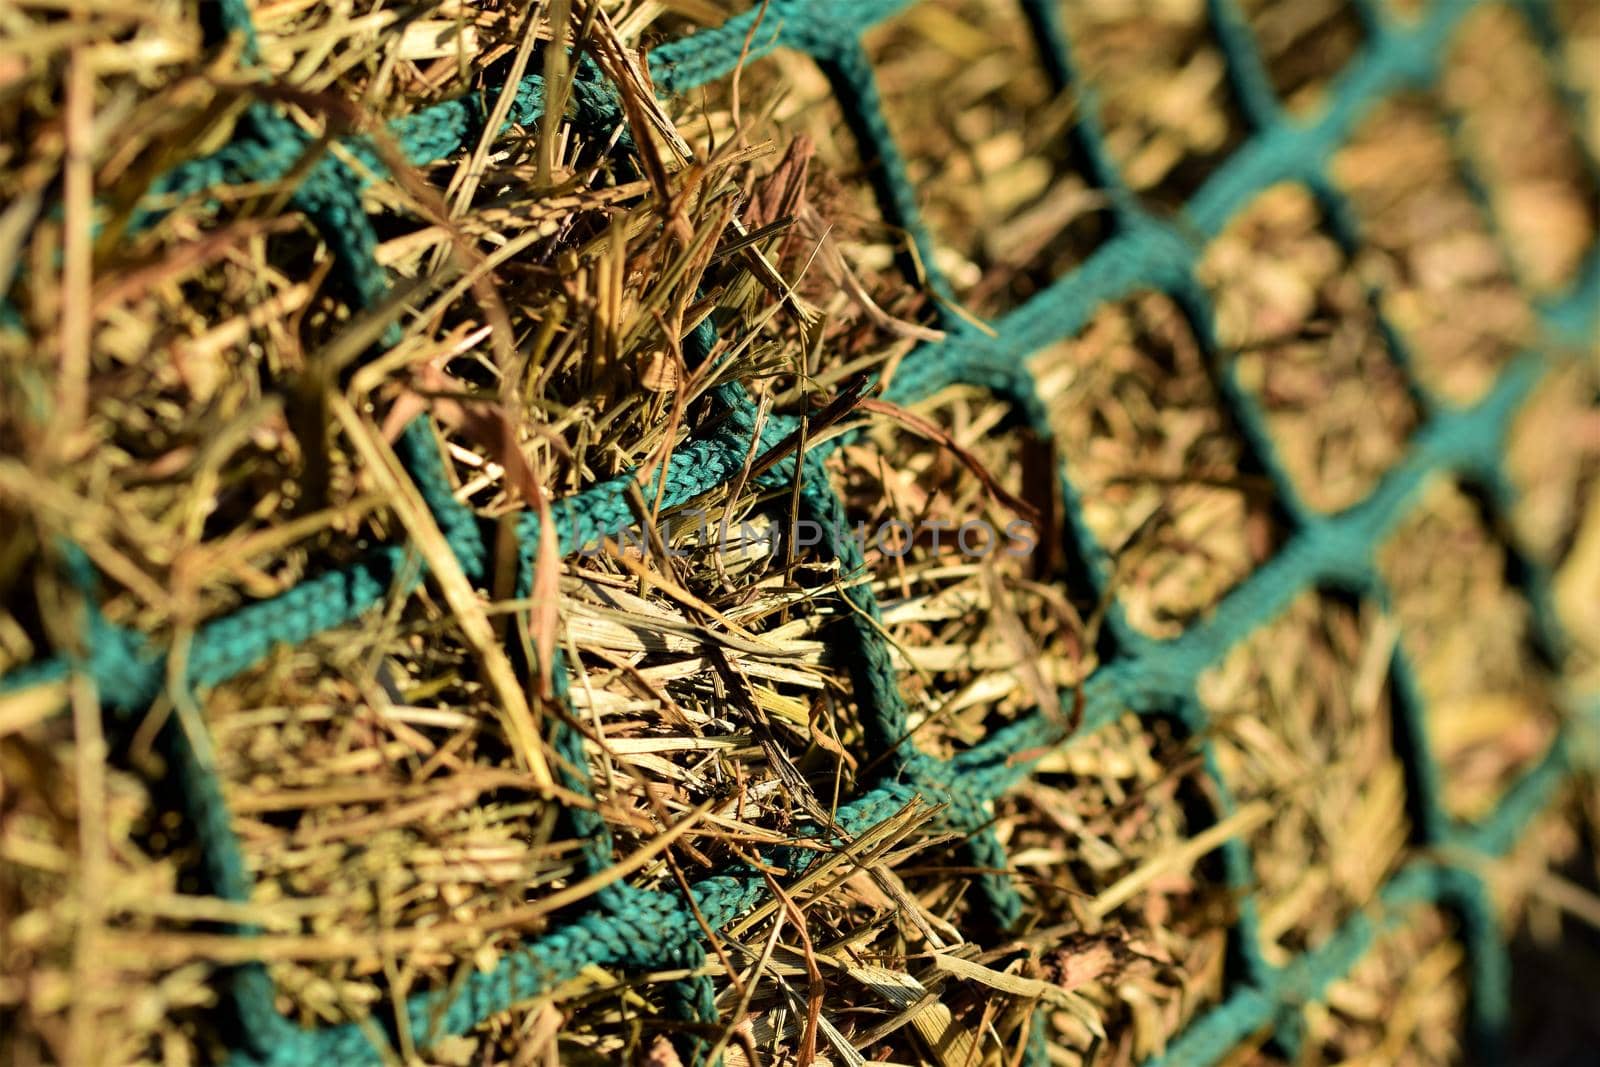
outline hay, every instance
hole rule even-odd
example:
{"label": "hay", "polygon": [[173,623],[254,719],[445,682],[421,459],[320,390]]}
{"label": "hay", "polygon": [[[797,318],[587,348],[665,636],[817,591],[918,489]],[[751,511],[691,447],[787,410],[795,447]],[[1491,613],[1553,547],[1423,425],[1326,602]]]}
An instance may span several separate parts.
{"label": "hay", "polygon": [[1587,127],[1579,127],[1579,135],[1585,139],[1590,155],[1600,155],[1600,119],[1592,102],[1600,98],[1600,74],[1594,61],[1600,46],[1600,13],[1582,0],[1558,0],[1553,6],[1557,26],[1562,36],[1561,53],[1569,86],[1586,101]]}
{"label": "hay", "polygon": [[1331,81],[1354,57],[1366,38],[1359,6],[1349,0],[1311,0],[1302,4],[1279,4],[1264,0],[1245,0],[1239,5],[1254,36],[1268,80],[1286,108],[1296,115],[1306,115],[1321,104]]}
{"label": "hay", "polygon": [[1454,163],[1454,148],[1441,130],[1447,114],[1433,98],[1409,95],[1381,105],[1333,160],[1333,176],[1351,201],[1363,238],[1362,279],[1382,293],[1380,305],[1397,333],[1410,366],[1426,388],[1449,401],[1463,405],[1480,398],[1497,371],[1525,344],[1532,330],[1530,311],[1492,234],[1491,228]]}
{"label": "hay", "polygon": [[1595,591],[1600,585],[1600,509],[1595,488],[1600,482],[1600,434],[1594,403],[1599,369],[1593,363],[1575,364],[1555,375],[1528,400],[1508,439],[1508,464],[1519,502],[1510,517],[1516,542],[1532,563],[1548,570],[1551,596],[1572,644],[1565,671],[1580,690],[1591,684],[1600,666]]}
{"label": "hay", "polygon": [[1085,85],[1093,91],[1108,149],[1129,187],[1148,203],[1169,212],[1178,209],[1244,137],[1244,122],[1227,83],[1226,66],[1203,0],[1150,3],[1133,2],[1065,5],[1063,14],[1070,37],[1081,45],[1076,57]]}
{"label": "hay", "polygon": [[1216,300],[1218,341],[1237,356],[1232,369],[1239,383],[1259,398],[1268,416],[1273,446],[1307,504],[1321,511],[1334,512],[1363,499],[1403,453],[1419,418],[1374,307],[1355,267],[1325,227],[1322,214],[1308,190],[1287,184],[1269,190],[1237,217],[1209,248],[1198,270]]}
{"label": "hay", "polygon": [[907,174],[919,190],[918,207],[935,244],[934,263],[963,304],[984,318],[1015,307],[1085,258],[1108,234],[1104,195],[1096,191],[1069,133],[1077,109],[1071,95],[1053,93],[1043,60],[1020,10],[969,0],[940,0],[911,8],[905,16],[867,33],[863,45],[874,65],[888,125],[905,158]]}
{"label": "hay", "polygon": [[1116,578],[1131,624],[1149,635],[1172,636],[1267,558],[1279,533],[1272,516],[1270,489],[1263,478],[1241,471],[1242,443],[1219,398],[1192,326],[1171,298],[1150,293],[1101,311],[1077,339],[1044,349],[1030,361],[1043,395],[1051,400],[1052,427],[1069,476],[1086,502],[1086,518],[1103,549],[1116,558]]}
{"label": "hay", "polygon": [[1393,595],[1393,607],[1427,710],[1429,739],[1442,772],[1445,810],[1460,818],[1474,818],[1489,810],[1512,780],[1541,756],[1553,737],[1556,719],[1553,685],[1531,631],[1530,608],[1520,592],[1508,584],[1506,553],[1480,515],[1479,503],[1454,484],[1441,481],[1432,485],[1420,504],[1380,552],[1380,565]]}
{"label": "hay", "polygon": [[1451,53],[1442,90],[1446,103],[1461,116],[1469,157],[1478,167],[1520,273],[1536,291],[1552,291],[1570,283],[1600,229],[1600,190],[1585,163],[1556,91],[1544,71],[1530,28],[1520,16],[1504,8],[1487,8],[1467,20]]}
{"label": "hay", "polygon": [[943,442],[881,417],[861,442],[845,446],[833,461],[850,518],[871,535],[866,559],[901,671],[901,687],[913,709],[913,739],[925,750],[947,757],[1040,706],[1043,697],[1082,682],[1096,664],[1090,605],[1072,600],[1050,584],[1049,549],[1041,541],[1042,517],[1013,503],[1021,498],[1049,504],[1028,481],[1030,466],[1038,467],[1027,437],[1001,432],[1006,407],[983,391],[951,388],[910,409],[911,417],[924,419]]}
{"label": "hay", "polygon": [[1226,932],[1217,920],[1233,910],[1214,856],[1198,864],[1188,857],[1170,865],[1162,861],[1188,855],[1188,846],[1203,830],[1203,814],[1215,800],[1194,747],[1179,741],[1169,724],[1152,728],[1129,717],[1095,734],[1083,744],[1041,763],[1038,776],[1002,806],[1000,825],[1010,828],[1009,847],[1031,904],[1046,924],[1032,939],[1046,946],[1045,971],[1067,988],[1080,991],[1095,1006],[1103,1035],[1065,1011],[1049,1016],[1053,1042],[1067,1063],[1133,1064],[1159,1052],[1182,1027],[1221,997],[1226,976]]}
{"label": "hay", "polygon": [[1350,976],[1329,989],[1325,1004],[1305,1009],[1307,1046],[1311,1050],[1303,1062],[1346,1063],[1363,1059],[1394,1064],[1445,1064],[1459,1062],[1468,1052],[1461,1037],[1467,1016],[1468,983],[1465,957],[1450,915],[1438,908],[1423,907],[1407,918],[1407,923],[1386,936],[1357,964]]}
{"label": "hay", "polygon": [[1270,964],[1281,967],[1301,952],[1321,946],[1352,912],[1371,906],[1376,892],[1401,861],[1410,840],[1404,773],[1392,739],[1393,707],[1387,676],[1396,630],[1371,603],[1352,605],[1328,596],[1304,595],[1277,622],[1262,630],[1201,681],[1200,696],[1216,719],[1218,760],[1224,781],[1238,803],[1267,798],[1275,814],[1249,841],[1256,869],[1262,934]]}
{"label": "hay", "polygon": [[[850,393],[860,374],[894,375],[914,345],[997,319],[1082,263],[1113,234],[1111,191],[1081,134],[1093,122],[1137,203],[1186,232],[1179,208],[1247,136],[1206,3],[1066,4],[1081,80],[1056,92],[1021,14],[963,0],[921,3],[863,41],[928,231],[922,243],[871,195],[886,162],[856,148],[824,64],[782,53],[671,102],[625,80],[629,135],[547,116],[365,189],[395,299],[364,313],[283,179],[184,199],[144,232],[124,232],[151,178],[226,143],[247,104],[269,98],[315,140],[329,140],[536,69],[559,98],[577,75],[557,43],[609,61],[753,5],[709,0],[656,4],[254,3],[261,67],[207,43],[196,5],[170,0],[127,8],[68,0],[0,10],[0,285],[20,323],[0,330],[0,674],[83,643],[84,591],[58,546],[70,540],[90,558],[103,616],[183,655],[199,625],[350,562],[372,546],[407,543],[429,582],[198,695],[175,690],[129,722],[101,721],[96,695],[80,682],[0,694],[0,1061],[218,1062],[232,1043],[221,995],[231,966],[263,963],[280,1013],[298,1026],[364,1021],[392,1059],[443,1064],[674,1062],[692,1030],[731,1062],[1008,1064],[1038,1027],[1057,1063],[1132,1064],[1157,1054],[1239,982],[1241,911],[1220,845],[1249,846],[1262,954],[1273,965],[1321,944],[1419,850],[1394,720],[1419,692],[1451,816],[1483,814],[1547,751],[1567,689],[1592,692],[1600,659],[1600,452],[1593,366],[1574,360],[1531,398],[1514,426],[1508,461],[1520,500],[1505,530],[1487,523],[1465,488],[1440,482],[1390,540],[1380,561],[1391,598],[1309,592],[1203,679],[1213,732],[1130,714],[1056,752],[989,813],[1007,868],[977,869],[934,808],[914,803],[795,878],[772,871],[783,896],[708,939],[720,1024],[694,1031],[665,1012],[676,973],[595,968],[458,1036],[410,1048],[404,997],[447,989],[563,923],[598,890],[562,812],[592,804],[612,836],[615,878],[666,892],[827,821],[877,768],[839,645],[852,582],[873,590],[917,746],[940,758],[961,752],[1090,678],[1122,641],[1173,636],[1207,614],[1283,543],[1285,508],[1224,401],[1230,387],[1260,398],[1289,479],[1313,511],[1338,512],[1391,472],[1433,398],[1407,392],[1396,359],[1448,402],[1473,401],[1533,334],[1522,278],[1551,294],[1571,278],[1596,229],[1591,180],[1515,16],[1487,14],[1459,42],[1443,92],[1381,105],[1333,160],[1334,190],[1268,189],[1209,246],[1186,304],[1152,291],[1102,307],[1074,337],[1030,356],[1055,450],[1020,429],[1003,400],[962,385],[901,408]],[[711,392],[741,382],[760,412],[812,415],[818,436],[855,435],[825,465],[850,520],[870,532],[862,575],[784,536],[795,496],[741,478],[672,513],[641,492],[631,504],[662,536],[538,565],[533,596],[517,599],[510,525],[521,514],[667,456],[720,417]],[[1456,918],[1420,908],[1303,1015],[1306,1061],[1443,1062],[1459,1054],[1467,988]],[[1593,783],[1580,783],[1487,878],[1509,927],[1551,952],[1594,916]],[[1352,4],[1244,4],[1270,83],[1294,116],[1309,116],[1364,37]],[[387,453],[400,426],[426,412],[455,497],[502,534],[482,594],[451,569],[443,536]],[[216,769],[252,887],[241,902],[215,896],[158,734],[170,722],[198,741]],[[563,650],[592,801],[556,784],[539,668]],[[1541,566],[1577,649],[1564,676],[1546,669],[1511,569]],[[976,921],[975,884],[1000,874],[1025,905],[1016,929],[999,938]],[[1558,5],[1580,90],[1598,32],[1583,4]],[[1077,534],[1104,553],[1114,608],[1067,556]],[[1454,113],[1496,214],[1486,221],[1443,120]],[[955,532],[978,519],[999,537],[1019,518],[1035,525],[1029,552]],[[712,315],[721,339],[694,367],[682,338]],[[1088,530],[1068,532],[1056,463],[1084,502]],[[723,526],[753,537],[735,551],[706,541]],[[893,520],[916,526],[909,542],[874,536]],[[1237,1056],[1277,1056],[1261,1033]]]}

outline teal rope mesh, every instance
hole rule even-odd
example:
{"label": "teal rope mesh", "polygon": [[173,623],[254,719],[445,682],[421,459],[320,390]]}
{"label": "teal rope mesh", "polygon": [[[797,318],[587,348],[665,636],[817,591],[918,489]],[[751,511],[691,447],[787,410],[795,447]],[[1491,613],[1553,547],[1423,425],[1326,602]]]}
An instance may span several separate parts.
{"label": "teal rope mesh", "polygon": [[[946,314],[947,339],[923,345],[905,359],[885,395],[906,404],[956,382],[982,387],[1011,402],[1020,422],[1046,438],[1051,431],[1024,357],[1079,330],[1099,306],[1153,288],[1181,305],[1210,352],[1219,352],[1209,297],[1194,275],[1203,246],[1264,188],[1291,179],[1312,188],[1350,247],[1360,239],[1326,165],[1370,108],[1395,92],[1432,83],[1445,42],[1473,0],[1440,0],[1415,25],[1392,24],[1370,0],[1359,2],[1368,44],[1331,87],[1327,108],[1309,125],[1285,117],[1233,0],[1213,0],[1211,16],[1251,135],[1192,199],[1176,225],[1142,211],[1106,153],[1092,93],[1082,88],[1079,137],[1095,181],[1111,199],[1117,231],[1092,257],[981,334]],[[1277,455],[1260,404],[1224,369],[1221,398],[1277,494],[1289,531],[1279,552],[1176,638],[1155,641],[1133,630],[1114,596],[1107,618],[1114,648],[1063,709],[1081,703],[1080,737],[1125,714],[1175,717],[1197,740],[1223,815],[1232,807],[1195,689],[1198,676],[1307,589],[1323,588],[1387,599],[1373,556],[1429,479],[1444,472],[1477,483],[1502,517],[1516,497],[1502,459],[1509,422],[1551,361],[1534,350],[1513,359],[1481,402],[1462,409],[1427,395],[1392,330],[1392,353],[1426,416],[1405,454],[1362,502],[1330,516],[1307,508]],[[1395,652],[1396,731],[1426,848],[1324,944],[1279,968],[1262,955],[1249,845],[1236,838],[1222,847],[1225,872],[1240,905],[1233,935],[1242,964],[1225,997],[1172,1041],[1160,1064],[1207,1064],[1265,1028],[1291,1053],[1298,1042],[1298,1005],[1316,999],[1417,903],[1442,904],[1457,914],[1470,962],[1473,1049],[1492,1060],[1507,1027],[1509,964],[1486,892],[1468,857],[1503,855],[1574,770],[1581,735],[1600,714],[1600,700],[1573,710],[1547,755],[1481,821],[1462,825],[1446,815],[1424,724],[1425,703],[1405,653]],[[416,1046],[459,1033],[596,965],[630,971],[699,967],[707,957],[702,922],[719,930],[767,898],[766,879],[753,868],[736,866],[690,884],[691,897],[613,883],[564,923],[447,989],[410,995],[404,1013]],[[906,711],[869,585],[853,585],[843,644],[871,753],[887,753],[868,788],[838,810],[831,825],[800,828],[808,843],[842,843],[918,799],[941,806],[943,825],[963,835],[962,862],[997,873],[1008,866],[1004,848],[989,827],[994,801],[1029,775],[1044,749],[1068,741],[1058,709],[1042,709],[943,762],[910,741]],[[650,68],[663,94],[683,93],[781,48],[807,53],[824,69],[863,151],[885,219],[909,232],[926,269],[935,262],[911,181],[884,118],[861,34],[915,0],[774,0],[753,35],[754,12],[651,51]],[[356,300],[371,305],[388,290],[359,193],[386,171],[371,139],[344,138],[356,168],[326,152],[269,102],[249,106],[231,145],[163,175],[129,226],[148,228],[174,200],[224,185],[281,180],[314,151],[290,201],[317,226]],[[204,690],[258,664],[272,650],[347,624],[423,580],[422,566],[395,545],[203,626],[175,684]],[[0,680],[6,691],[83,672],[93,678],[114,721],[130,721],[172,683],[165,652],[97,613],[88,563],[68,552],[90,605],[83,654],[42,661]],[[232,991],[242,1037],[235,1064],[379,1063],[383,1054],[357,1023],[305,1030],[278,1014],[264,967],[235,968]],[[756,426],[753,402],[735,383],[718,389],[723,418],[681,445],[644,486],[669,509],[728,482],[743,468]],[[163,736],[216,894],[243,901],[251,886],[218,780],[175,724]],[[530,513],[519,519],[520,587],[529,589],[540,536],[554,536],[567,555],[630,523],[627,474],[555,504],[551,530]],[[471,581],[485,583],[488,553],[478,520],[452,496],[432,427],[422,418],[404,430],[398,450]],[[439,104],[390,123],[387,132],[408,163],[425,166],[479,139],[497,94],[486,91]],[[1583,343],[1600,324],[1600,250],[1592,249],[1569,291],[1535,303],[1549,344]],[[799,483],[801,506],[828,531],[844,506],[822,466],[838,439],[775,463],[756,480],[767,488]],[[1041,73],[1059,89],[1076,85],[1070,48],[1052,0],[1018,0],[1038,46]],[[551,737],[563,786],[592,800],[580,729],[566,701],[565,669],[557,663]],[[1099,595],[1108,596],[1112,562],[1089,528],[1078,491],[1059,471],[1068,546]],[[585,61],[569,103],[571,119],[595,133],[613,133],[624,121],[614,93]],[[979,876],[973,894],[978,919],[1004,931],[1019,916],[1022,902],[1007,876]],[[589,874],[611,864],[611,841],[597,810],[577,804],[566,813]],[[1546,652],[1559,656],[1562,644],[1544,570],[1524,559],[1520,571]],[[699,976],[669,986],[667,1010],[687,1023],[716,1023],[711,981]],[[246,59],[254,59],[254,34],[244,0],[216,0],[209,10],[220,33],[241,35]],[[497,91],[514,93],[507,124],[532,124],[544,110],[543,83],[536,74]],[[768,851],[765,861],[800,875],[821,852],[792,845]],[[768,416],[755,450],[769,453],[797,428],[793,417]],[[1519,2],[1549,52],[1560,38],[1541,2]],[[849,537],[828,546],[847,574],[863,568],[859,549]],[[1037,1013],[1025,1053],[1030,1063],[1047,1063],[1042,1013]],[[706,359],[715,340],[708,323],[685,342],[692,355]],[[687,1049],[698,1060],[705,1042],[692,1036]]]}

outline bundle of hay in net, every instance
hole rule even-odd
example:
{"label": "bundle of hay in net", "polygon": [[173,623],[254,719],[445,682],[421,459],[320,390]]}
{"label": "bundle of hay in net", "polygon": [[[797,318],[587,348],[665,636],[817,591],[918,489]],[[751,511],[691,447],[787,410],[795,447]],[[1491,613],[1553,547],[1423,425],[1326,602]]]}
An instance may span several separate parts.
{"label": "bundle of hay in net", "polygon": [[1586,997],[1600,973],[1600,738],[1600,169],[1600,18],[1583,0],[1024,0],[502,0],[157,0],[139,5],[21,0],[0,13],[0,1062],[31,1064],[1050,1064],[1569,1061],[1600,1037]]}

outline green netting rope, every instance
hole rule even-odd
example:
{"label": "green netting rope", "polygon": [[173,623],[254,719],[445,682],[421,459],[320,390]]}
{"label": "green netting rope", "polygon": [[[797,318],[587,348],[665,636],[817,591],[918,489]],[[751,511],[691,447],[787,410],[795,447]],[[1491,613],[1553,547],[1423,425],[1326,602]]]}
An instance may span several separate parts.
{"label": "green netting rope", "polygon": [[[1397,91],[1431,84],[1446,40],[1472,0],[1436,0],[1416,24],[1399,25],[1363,1],[1368,43],[1331,89],[1327,108],[1309,125],[1285,118],[1233,0],[1213,0],[1211,16],[1252,136],[1190,201],[1179,227],[1145,213],[1123,185],[1100,137],[1092,93],[1084,88],[1081,128],[1095,182],[1111,195],[1117,231],[1087,262],[1000,320],[990,336],[947,316],[948,337],[907,356],[886,395],[908,403],[955,382],[983,387],[1012,402],[1020,421],[1044,437],[1050,427],[1023,357],[1078,331],[1100,305],[1154,288],[1181,304],[1210,352],[1220,351],[1195,263],[1206,242],[1267,186],[1295,179],[1336,204],[1326,163],[1373,105]],[[1124,714],[1175,716],[1196,735],[1225,810],[1230,804],[1195,691],[1198,675],[1310,588],[1384,596],[1373,554],[1430,478],[1444,471],[1479,483],[1503,514],[1515,497],[1502,461],[1507,424],[1552,360],[1530,351],[1508,366],[1483,401],[1464,410],[1424,396],[1427,419],[1402,459],[1361,503],[1330,516],[1306,508],[1276,454],[1258,403],[1224,373],[1223,398],[1275,490],[1292,530],[1280,551],[1177,638],[1156,641],[1133,631],[1113,597],[1113,654],[1063,706],[1082,700],[1081,737]],[[1395,653],[1399,744],[1422,815],[1419,832],[1429,858],[1410,862],[1326,943],[1282,968],[1268,964],[1259,948],[1249,846],[1237,839],[1224,846],[1225,869],[1241,904],[1234,934],[1243,966],[1222,1003],[1204,1013],[1168,1047],[1163,1064],[1210,1063],[1266,1027],[1291,1051],[1298,1035],[1293,1006],[1316,998],[1416,903],[1442,903],[1459,915],[1470,962],[1475,1049],[1492,1059],[1508,1016],[1507,957],[1482,883],[1463,856],[1503,854],[1571,773],[1579,743],[1600,709],[1593,701],[1571,714],[1550,751],[1481,822],[1462,826],[1446,816],[1422,718],[1424,705],[1404,653]],[[919,799],[942,806],[944,824],[966,835],[965,862],[1003,871],[1007,856],[988,826],[993,801],[1026,777],[1044,749],[1070,739],[1047,708],[943,762],[909,743],[905,708],[869,586],[854,584],[845,645],[872,752],[891,751],[873,783],[806,842],[843,842]],[[683,93],[780,48],[808,53],[825,71],[863,150],[885,218],[911,234],[926,266],[935,262],[912,184],[884,118],[860,34],[915,0],[774,0],[752,37],[753,13],[653,50],[649,65],[662,93]],[[707,951],[700,923],[680,895],[613,884],[567,922],[447,989],[411,995],[404,1014],[416,1046],[458,1033],[597,964],[627,970],[699,967]],[[270,103],[251,104],[230,146],[165,174],[130,225],[147,228],[176,199],[228,184],[284,180],[310,151],[319,153],[295,186],[292,203],[317,225],[352,293],[370,305],[388,289],[359,193],[385,169],[370,139],[344,139],[354,167],[326,152]],[[202,627],[176,684],[214,686],[259,663],[271,650],[349,623],[424,577],[404,547],[392,546]],[[94,679],[110,714],[126,719],[142,711],[170,681],[166,653],[90,609],[83,656],[43,661],[0,680],[7,690],[84,672]],[[232,991],[243,1033],[237,1064],[378,1063],[383,1055],[359,1024],[303,1030],[278,1014],[264,968],[239,967]],[[737,384],[718,390],[723,417],[714,429],[685,441],[645,487],[670,509],[735,478],[751,449],[755,408]],[[163,733],[217,894],[246,900],[251,887],[218,780],[174,726]],[[431,425],[419,419],[401,437],[400,452],[470,580],[484,582],[488,557],[480,522],[452,496]],[[548,532],[531,513],[520,520],[521,584],[527,590],[540,534],[555,536],[567,554],[631,523],[625,474],[558,503]],[[477,93],[395,120],[387,130],[407,162],[423,166],[478,139],[495,97]],[[1552,346],[1591,338],[1600,306],[1600,253],[1591,249],[1578,281],[1563,296],[1538,303],[1544,337]],[[759,477],[766,487],[801,483],[801,505],[829,531],[843,505],[821,465],[838,440],[776,462]],[[722,928],[768,897],[759,872],[738,866],[692,884],[694,904],[711,928]],[[1075,85],[1073,61],[1052,0],[1019,0],[1038,45],[1041,74],[1059,88]],[[1112,563],[1088,528],[1077,491],[1061,472],[1069,549],[1104,595]],[[570,105],[573,121],[602,134],[624,123],[616,98],[591,65],[583,64]],[[550,728],[564,786],[587,794],[582,737],[571,715],[555,715]],[[1017,917],[1021,899],[998,873],[977,881],[978,915],[1002,930]],[[603,819],[578,807],[567,813],[591,873],[612,862]],[[688,1021],[715,1021],[711,982],[700,976],[669,989],[668,1010]],[[1527,565],[1526,590],[1550,652],[1559,655],[1559,630],[1539,568]],[[215,0],[216,30],[243,36],[245,58],[254,58],[254,37],[245,0]],[[507,123],[530,124],[544,111],[538,75],[498,90],[515,94]],[[772,850],[764,859],[799,875],[820,852],[794,846]],[[770,452],[796,428],[790,417],[767,418],[756,451]],[[1541,2],[1521,0],[1542,41],[1560,40]],[[847,573],[863,566],[858,547],[848,538],[829,546]],[[703,359],[714,341],[707,324],[685,346]],[[1029,1060],[1046,1062],[1042,1026],[1033,1028]],[[95,580],[80,557],[72,558],[84,587]]]}

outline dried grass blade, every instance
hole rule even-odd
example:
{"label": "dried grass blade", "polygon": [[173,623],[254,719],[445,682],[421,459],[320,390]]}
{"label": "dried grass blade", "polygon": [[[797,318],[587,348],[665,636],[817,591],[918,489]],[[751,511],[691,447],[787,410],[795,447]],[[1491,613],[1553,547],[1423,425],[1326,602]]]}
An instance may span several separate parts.
{"label": "dried grass blade", "polygon": [[485,612],[484,607],[415,485],[411,482],[394,451],[370,423],[357,414],[343,395],[331,394],[329,408],[364,461],[367,471],[391,497],[391,504],[430,567],[462,631],[483,664],[489,683],[498,694],[510,741],[537,786],[549,787],[555,784],[544,755],[541,739],[525,694],[507,654]]}

